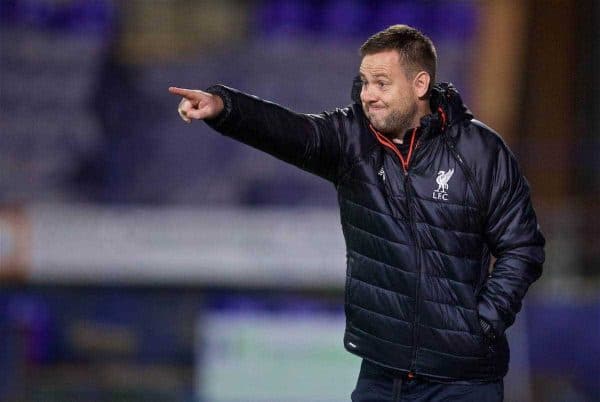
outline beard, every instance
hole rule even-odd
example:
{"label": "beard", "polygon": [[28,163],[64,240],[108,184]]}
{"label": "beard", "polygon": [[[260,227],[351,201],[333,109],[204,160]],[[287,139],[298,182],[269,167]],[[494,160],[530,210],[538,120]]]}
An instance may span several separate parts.
{"label": "beard", "polygon": [[398,136],[402,137],[406,131],[412,126],[415,117],[417,113],[417,104],[408,105],[407,110],[393,110],[386,116],[380,116],[367,112],[367,114],[371,123],[375,129],[390,138]]}

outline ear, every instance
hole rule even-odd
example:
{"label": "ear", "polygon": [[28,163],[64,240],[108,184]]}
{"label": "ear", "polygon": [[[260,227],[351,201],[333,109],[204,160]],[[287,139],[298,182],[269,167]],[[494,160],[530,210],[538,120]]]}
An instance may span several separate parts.
{"label": "ear", "polygon": [[419,97],[417,98],[422,98],[426,96],[428,92],[431,78],[429,74],[425,71],[420,71],[415,77],[413,83],[415,94]]}

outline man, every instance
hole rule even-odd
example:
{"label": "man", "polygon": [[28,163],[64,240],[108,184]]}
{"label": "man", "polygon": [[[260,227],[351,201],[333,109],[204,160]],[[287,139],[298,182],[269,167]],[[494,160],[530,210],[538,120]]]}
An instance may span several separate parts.
{"label": "man", "polygon": [[[541,275],[545,246],[530,199],[528,186],[513,155],[498,135],[473,117],[450,84],[435,84],[437,56],[431,40],[414,28],[396,24],[370,37],[361,48],[360,81],[354,92],[354,103],[345,108],[316,115],[299,114],[224,86],[214,86],[203,92],[170,87],[171,93],[183,96],[178,113],[187,122],[202,119],[216,130],[331,181],[336,186],[347,253],[345,308],[347,321],[344,342],[346,349],[364,359],[357,385],[352,395],[352,401],[448,400],[459,401],[500,401],[503,397],[503,380],[508,368],[509,352],[504,330],[513,323],[528,287]],[[497,258],[490,274],[490,254]]]}

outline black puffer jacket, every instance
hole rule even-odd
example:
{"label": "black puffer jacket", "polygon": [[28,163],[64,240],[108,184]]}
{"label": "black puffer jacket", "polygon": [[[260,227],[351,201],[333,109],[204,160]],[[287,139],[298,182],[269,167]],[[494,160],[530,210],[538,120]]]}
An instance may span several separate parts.
{"label": "black puffer jacket", "polygon": [[[500,137],[482,123],[474,120],[451,85],[441,83],[432,90],[431,109],[436,112],[421,119],[419,139],[407,164],[403,164],[395,145],[371,128],[358,101],[343,109],[316,115],[298,114],[276,105],[223,86],[210,87],[208,91],[223,97],[225,109],[217,118],[207,123],[220,132],[331,181],[337,188],[343,230],[347,248],[347,272],[345,304],[347,323],[344,344],[349,351],[384,366],[426,377],[447,380],[493,380],[506,375],[509,356],[504,330],[513,323],[528,287],[541,275],[544,243],[530,199],[528,184],[520,172],[515,158]],[[492,273],[488,273],[490,254],[497,258]]]}

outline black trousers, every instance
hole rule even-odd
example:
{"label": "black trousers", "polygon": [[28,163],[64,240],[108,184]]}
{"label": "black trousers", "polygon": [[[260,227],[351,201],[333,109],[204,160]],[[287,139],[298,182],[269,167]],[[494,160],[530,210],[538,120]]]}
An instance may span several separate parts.
{"label": "black trousers", "polygon": [[435,402],[448,401],[499,402],[503,401],[503,381],[485,383],[469,382],[444,383],[431,381],[418,377],[410,379],[404,374],[378,366],[370,362],[363,360],[356,388],[351,397],[352,402],[383,402],[418,401]]}

